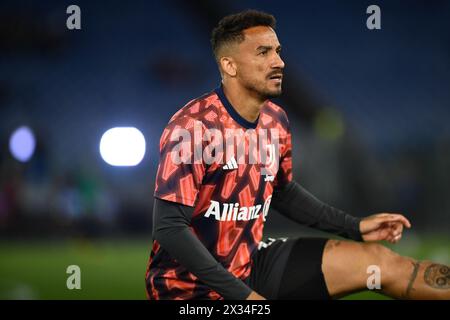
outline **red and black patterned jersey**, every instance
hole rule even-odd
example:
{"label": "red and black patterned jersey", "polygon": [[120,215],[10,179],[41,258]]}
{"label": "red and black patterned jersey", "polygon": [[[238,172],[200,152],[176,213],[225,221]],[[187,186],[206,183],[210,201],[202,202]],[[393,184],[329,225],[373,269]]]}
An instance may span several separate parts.
{"label": "red and black patterned jersey", "polygon": [[[269,208],[273,189],[284,185],[292,181],[291,137],[287,116],[281,107],[267,100],[260,112],[258,119],[253,123],[246,120],[239,115],[226,98],[221,87],[215,90],[191,101],[172,117],[163,132],[160,141],[160,159],[156,179],[154,196],[160,199],[194,207],[190,228],[214,257],[219,262],[236,277],[245,280],[249,275],[252,267],[251,258],[263,236],[263,229]],[[220,295],[208,287],[176,261],[162,248],[158,242],[154,240],[146,275],[148,298],[153,299],[222,299]]]}

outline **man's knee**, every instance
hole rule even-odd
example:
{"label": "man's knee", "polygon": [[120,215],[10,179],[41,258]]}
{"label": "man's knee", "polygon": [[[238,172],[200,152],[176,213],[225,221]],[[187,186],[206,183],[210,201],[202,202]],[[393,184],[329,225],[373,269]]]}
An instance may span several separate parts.
{"label": "man's knee", "polygon": [[388,285],[394,283],[398,280],[402,273],[408,270],[414,266],[414,260],[406,257],[401,256],[385,246],[377,243],[364,243],[364,250],[368,256],[368,260],[370,264],[376,265],[380,269],[382,282],[384,285]]}

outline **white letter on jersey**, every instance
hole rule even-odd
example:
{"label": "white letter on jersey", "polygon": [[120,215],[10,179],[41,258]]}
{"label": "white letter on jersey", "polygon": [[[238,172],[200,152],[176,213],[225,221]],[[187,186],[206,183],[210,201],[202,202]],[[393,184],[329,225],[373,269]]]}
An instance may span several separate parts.
{"label": "white letter on jersey", "polygon": [[210,217],[211,214],[215,216],[216,220],[220,220],[220,206],[218,201],[211,200],[211,203],[206,213],[205,212],[205,217]]}
{"label": "white letter on jersey", "polygon": [[270,195],[265,201],[263,208],[263,221],[267,221],[266,220],[269,210],[271,202],[272,195]]}

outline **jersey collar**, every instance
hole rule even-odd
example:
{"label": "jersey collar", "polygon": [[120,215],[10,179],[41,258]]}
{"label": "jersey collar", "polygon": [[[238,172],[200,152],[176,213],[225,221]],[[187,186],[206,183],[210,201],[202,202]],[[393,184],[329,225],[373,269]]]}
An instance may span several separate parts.
{"label": "jersey collar", "polygon": [[218,87],[214,90],[215,92],[218,96],[227,111],[232,118],[243,127],[247,129],[254,129],[257,127],[259,120],[259,115],[255,122],[251,122],[242,117],[234,108],[226,97],[223,90],[223,86],[221,83],[219,87]]}

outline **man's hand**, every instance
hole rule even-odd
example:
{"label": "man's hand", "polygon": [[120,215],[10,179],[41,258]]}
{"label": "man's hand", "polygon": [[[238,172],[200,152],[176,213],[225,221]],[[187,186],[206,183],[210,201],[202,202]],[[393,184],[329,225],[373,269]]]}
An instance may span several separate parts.
{"label": "man's hand", "polygon": [[266,300],[266,299],[254,291],[252,291],[248,297],[247,296],[246,300]]}
{"label": "man's hand", "polygon": [[362,237],[364,241],[378,241],[385,240],[391,243],[397,243],[401,239],[402,235],[403,227],[411,228],[410,222],[404,216],[400,214],[388,213],[381,213],[379,214],[372,215],[361,220],[360,225],[360,230]]}

